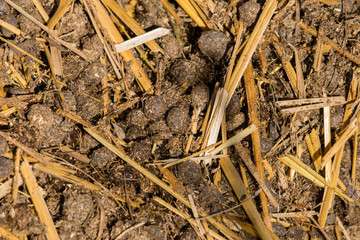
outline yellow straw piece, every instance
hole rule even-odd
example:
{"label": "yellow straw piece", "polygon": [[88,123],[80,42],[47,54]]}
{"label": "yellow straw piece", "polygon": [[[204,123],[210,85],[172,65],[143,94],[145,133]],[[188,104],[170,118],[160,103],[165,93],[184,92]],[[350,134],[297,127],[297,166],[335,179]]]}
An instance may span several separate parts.
{"label": "yellow straw piece", "polygon": [[5,28],[10,31],[19,36],[20,35],[25,35],[21,30],[10,24],[0,19],[0,26],[4,27]]}
{"label": "yellow straw piece", "polygon": [[43,62],[34,56],[17,46],[16,45],[1,37],[0,36],[0,40],[6,43],[18,51],[26,55],[43,66],[46,66]]}
{"label": "yellow straw piece", "polygon": [[270,0],[266,2],[263,10],[247,43],[241,55],[229,81],[226,81],[224,88],[229,93],[227,103],[229,102],[245,71],[246,67],[247,67],[254,52],[259,43],[264,32],[269,23],[274,12],[276,8],[277,2],[276,0]]}
{"label": "yellow straw piece", "polygon": [[55,13],[49,21],[47,25],[47,26],[49,29],[53,29],[60,19],[61,19],[68,9],[72,0],[60,0],[60,3]]}
{"label": "yellow straw piece", "polygon": [[40,0],[32,0],[34,4],[38,10],[40,14],[46,23],[49,19],[49,16],[48,15],[44,9],[39,1]]}
{"label": "yellow straw piece", "polygon": [[197,25],[203,30],[208,30],[208,28],[206,24],[203,20],[199,15],[196,10],[191,4],[188,0],[176,0],[176,1],[184,10]]}
{"label": "yellow straw piece", "polygon": [[[86,0],[92,3],[88,5],[92,5],[94,14],[98,22],[102,26],[103,30],[107,32],[109,39],[113,44],[117,44],[123,42],[124,40],[113,22],[103,6],[99,0]],[[125,51],[120,53],[120,54],[124,59],[127,62],[131,64],[130,67],[133,72],[135,76],[137,81],[144,92],[150,91],[150,93],[154,92],[151,90],[152,86],[151,82],[144,71],[141,67],[138,61],[131,52],[130,50]]]}
{"label": "yellow straw piece", "polygon": [[24,180],[31,198],[40,220],[45,230],[47,238],[50,240],[60,240],[60,238],[57,232],[51,216],[44,199],[43,198],[40,192],[38,184],[37,184],[35,176],[34,176],[29,164],[25,159],[24,161],[21,165],[20,169]]}
{"label": "yellow straw piece", "polygon": [[20,240],[20,238],[19,238],[3,227],[0,226],[0,236],[6,238],[4,239],[13,240]]}
{"label": "yellow straw piece", "polygon": [[339,196],[351,202],[353,202],[353,200],[342,192],[339,188],[326,182],[324,178],[309,167],[303,163],[295,157],[290,155],[287,156],[279,158],[279,160],[305,177],[317,185],[321,187],[325,187],[326,186],[330,188],[336,192]]}

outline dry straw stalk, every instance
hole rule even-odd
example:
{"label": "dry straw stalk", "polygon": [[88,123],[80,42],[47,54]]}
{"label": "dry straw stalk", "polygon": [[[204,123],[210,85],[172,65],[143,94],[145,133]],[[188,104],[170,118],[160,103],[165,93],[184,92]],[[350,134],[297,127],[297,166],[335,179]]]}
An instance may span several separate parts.
{"label": "dry straw stalk", "polygon": [[[241,201],[243,195],[249,197],[248,193],[238,172],[236,168],[228,157],[220,159],[219,163],[237,197]],[[249,218],[253,224],[258,234],[262,239],[267,240],[272,240],[272,238],[269,231],[265,225],[262,219],[260,214],[257,210],[257,208],[253,200],[249,200],[242,205]]]}
{"label": "dry straw stalk", "polygon": [[17,35],[24,35],[24,34],[21,30],[10,24],[0,19],[0,26],[1,26],[12,32]]}
{"label": "dry straw stalk", "polygon": [[[222,157],[219,162],[221,167],[223,171],[240,203],[241,202],[244,209],[255,228],[257,232],[257,235],[264,239],[272,239],[270,235],[271,233],[266,226],[252,199],[252,196],[249,195],[248,189],[243,182],[238,171],[232,162],[229,157]],[[227,134],[225,117],[223,117],[222,126],[222,137],[223,141],[227,141]],[[223,151],[223,153],[227,154],[227,150],[226,147]],[[243,196],[247,196],[246,197],[247,201],[243,201]],[[244,177],[247,181],[245,174]]]}
{"label": "dry straw stalk", "polygon": [[25,159],[24,161],[21,165],[20,169],[24,180],[31,198],[40,220],[45,230],[47,238],[50,240],[60,240],[60,238],[57,232],[49,211],[45,202],[40,192],[38,184],[37,184],[35,176],[34,176],[29,164]]}
{"label": "dry straw stalk", "polygon": [[227,102],[229,102],[245,71],[245,70],[249,63],[255,50],[259,43],[264,32],[267,27],[274,12],[276,8],[277,2],[276,0],[267,1],[261,14],[258,20],[252,33],[251,34],[234,70],[230,79],[230,80],[225,82],[225,89],[229,93]]}
{"label": "dry straw stalk", "polygon": [[[96,19],[99,23],[102,28],[106,32],[109,39],[113,44],[117,44],[123,42],[124,40],[102,4],[101,4],[99,0],[86,0],[92,4],[88,4],[91,6]],[[127,62],[131,64],[130,67],[134,74],[136,79],[143,91],[147,92],[152,88],[152,84],[144,71],[141,67],[138,61],[133,55],[130,50],[125,51],[120,53],[120,54],[124,59]]]}
{"label": "dry straw stalk", "polygon": [[16,146],[29,155],[46,165],[49,163],[49,160],[45,158],[39,153],[32,149],[26,146],[18,141],[14,139],[7,133],[0,131],[0,136],[4,138],[9,142],[12,144],[16,145]]}
{"label": "dry straw stalk", "polygon": [[21,48],[9,41],[1,37],[0,36],[0,40],[6,43],[18,51],[26,55],[35,61],[43,66],[45,66],[45,64],[40,60],[31,54],[27,52]]}
{"label": "dry straw stalk", "polygon": [[[360,65],[360,59],[359,57],[352,54],[348,51],[344,50],[337,44],[332,40],[326,37],[323,37],[323,41],[327,43],[335,50],[346,57],[350,60],[358,65]],[[317,37],[319,33],[314,29],[310,27],[303,23],[301,23],[299,24],[300,28],[301,28],[309,33],[315,37]],[[323,35],[325,34],[321,32],[320,34]]]}
{"label": "dry straw stalk", "polygon": [[181,19],[175,11],[170,5],[168,1],[166,0],[160,0],[160,1],[168,12],[172,15],[175,20],[177,24],[180,24],[182,20]]}
{"label": "dry straw stalk", "polygon": [[188,0],[176,0],[176,1],[193,20],[202,30],[208,30],[208,28],[206,24],[203,20],[199,15],[196,10]]}
{"label": "dry straw stalk", "polygon": [[[249,117],[250,122],[256,126],[260,126],[260,122],[258,118],[258,113],[255,86],[254,76],[253,71],[252,65],[250,62],[245,72],[244,78],[244,82],[246,93],[247,102]],[[253,132],[251,136],[252,138],[253,153],[256,165],[262,182],[265,180],[262,160],[261,151],[260,136],[260,132],[258,128],[257,130]],[[264,220],[266,225],[271,229],[271,225],[268,207],[268,203],[267,198],[264,192],[261,192],[260,195],[261,204],[264,216]]]}
{"label": "dry straw stalk", "polygon": [[[121,19],[122,22],[127,26],[137,35],[141,35],[145,33],[146,33],[144,29],[142,29],[140,25],[132,18],[131,18],[121,6],[114,1],[112,0],[102,0],[102,1],[106,6],[110,8],[117,17]],[[149,48],[151,50],[154,52],[159,52],[163,53],[163,51],[159,45],[153,40],[152,40],[145,43]]]}
{"label": "dry straw stalk", "polygon": [[88,57],[83,52],[76,48],[71,44],[60,39],[55,32],[50,29],[37,20],[25,11],[19,6],[10,0],[3,0],[7,3],[30,20],[51,36],[59,43],[72,51],[81,57],[86,60],[88,60]]}
{"label": "dry straw stalk", "polygon": [[0,226],[0,236],[1,236],[9,240],[20,240],[20,238],[19,238],[6,229],[4,227]]}
{"label": "dry straw stalk", "polygon": [[[131,158],[123,152],[102,137],[93,130],[89,128],[84,128],[89,134],[114,153],[127,163],[149,179],[169,193],[176,198],[185,205],[190,208],[191,207],[189,201],[181,194],[177,192],[170,187],[164,182],[154,175]],[[217,228],[220,231],[236,239],[240,239],[236,234],[221,223],[217,221],[213,218],[207,218],[207,221]],[[199,213],[200,216],[206,216],[206,213],[200,212]]]}
{"label": "dry straw stalk", "polygon": [[[40,14],[46,23],[49,19],[49,17],[42,5],[39,1],[40,0],[32,0],[34,4],[38,10]],[[63,2],[62,0],[61,2]]]}
{"label": "dry straw stalk", "polygon": [[294,156],[289,155],[282,157],[278,159],[289,167],[302,175],[307,178],[315,184],[321,187],[325,187],[326,185],[329,189],[330,188],[336,192],[339,196],[347,200],[352,202],[353,200],[342,192],[336,185],[328,183],[321,175],[317,173],[312,169],[303,163],[298,159]]}
{"label": "dry straw stalk", "polygon": [[308,133],[305,137],[305,140],[310,154],[314,164],[316,172],[317,170],[317,173],[320,169],[322,153],[321,146],[318,134],[317,134],[315,129],[313,129],[309,135]]}
{"label": "dry straw stalk", "polygon": [[[174,207],[170,204],[162,199],[158,197],[154,197],[153,200],[167,208],[171,211],[178,215],[184,219],[186,219],[194,229],[196,231],[197,231],[196,227],[196,223],[194,218],[190,218],[192,217],[188,214],[189,213],[183,212]],[[221,236],[217,233],[209,229],[209,234],[215,238],[219,240],[225,240],[227,239]]]}
{"label": "dry straw stalk", "polygon": [[266,185],[263,179],[261,179],[261,177],[258,171],[258,170],[252,161],[250,155],[248,154],[247,153],[244,147],[239,143],[238,143],[234,145],[234,146],[236,150],[247,167],[266,195],[272,205],[277,208],[279,207],[279,205],[277,201],[273,196],[272,193]]}
{"label": "dry straw stalk", "polygon": [[[318,221],[320,226],[323,227],[325,226],[327,215],[332,205],[333,200],[334,196],[334,190],[331,188],[326,188],[324,193],[323,202],[319,213],[319,217]],[[339,144],[339,139],[334,145],[328,152],[328,154],[335,145],[341,145],[335,154],[334,160],[332,164],[332,171],[330,177],[330,182],[329,180],[330,185],[335,186],[338,181],[339,174],[340,170],[340,166],[344,149],[344,144],[341,142]],[[348,103],[346,106],[344,115],[343,120],[343,124],[341,130],[343,131],[347,128],[351,130],[351,128],[356,128],[358,127],[349,124],[350,119],[352,111],[352,104]],[[355,77],[352,82],[350,86],[347,100],[350,102],[356,99],[358,95],[358,90],[359,78]],[[323,161],[324,164],[324,158]]]}
{"label": "dry straw stalk", "polygon": [[[55,13],[49,21],[48,20],[47,26],[49,29],[53,29],[60,19],[61,19],[68,9],[70,5],[72,0],[61,0],[57,9]],[[47,21],[46,19],[45,21]]]}

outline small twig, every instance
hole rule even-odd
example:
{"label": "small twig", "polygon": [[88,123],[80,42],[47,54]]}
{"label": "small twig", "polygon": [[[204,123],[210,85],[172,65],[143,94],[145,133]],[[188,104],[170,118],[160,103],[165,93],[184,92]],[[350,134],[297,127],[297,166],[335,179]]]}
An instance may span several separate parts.
{"label": "small twig", "polygon": [[336,216],[336,219],[338,224],[346,239],[347,240],[351,240],[351,238],[347,232],[343,224],[338,216]]}
{"label": "small twig", "polygon": [[185,154],[187,155],[190,149],[190,148],[193,138],[197,131],[198,127],[199,116],[201,111],[202,111],[201,107],[194,107],[193,112],[191,119],[191,127],[190,129],[191,131],[188,137],[186,145],[184,151]]}
{"label": "small twig", "polygon": [[189,194],[188,197],[192,212],[193,212],[193,215],[198,228],[199,228],[200,236],[203,239],[205,239],[205,231],[201,222],[199,218],[198,212],[194,202],[194,200],[191,194]]}
{"label": "small twig", "polygon": [[175,20],[177,24],[180,24],[182,20],[181,19],[175,11],[170,5],[168,1],[166,0],[160,0],[160,1],[168,12],[172,15]]}
{"label": "small twig", "polygon": [[199,218],[200,220],[205,219],[211,217],[215,217],[222,214],[232,211],[236,209],[241,206],[248,201],[255,198],[256,197],[257,197],[262,190],[263,189],[258,189],[260,190],[257,190],[253,196],[249,196],[249,197],[242,201],[241,202],[241,203],[228,209],[224,210],[211,214],[210,215]]}
{"label": "small twig", "polygon": [[351,179],[354,186],[355,186],[356,182],[356,166],[357,158],[358,142],[358,137],[359,131],[358,129],[355,133],[354,137],[353,148],[354,149],[352,158],[351,175]]}
{"label": "small twig", "polygon": [[115,240],[120,240],[123,236],[132,231],[146,224],[146,221],[139,223],[125,230],[116,237]]}
{"label": "small twig", "polygon": [[108,75],[106,74],[102,79],[101,81],[102,85],[102,95],[104,110],[104,115],[107,115],[108,110],[108,106],[110,102],[108,87]]}
{"label": "small twig", "polygon": [[319,71],[321,70],[321,66],[323,53],[323,40],[322,35],[319,35],[317,39],[316,50],[315,49],[314,60],[313,67],[315,71]]}
{"label": "small twig", "polygon": [[12,192],[13,203],[11,203],[15,206],[17,202],[18,192],[18,178],[20,177],[19,175],[20,165],[21,153],[21,149],[19,148],[18,147],[16,151],[15,162],[15,166],[13,182],[13,194]]}
{"label": "small twig", "polygon": [[206,239],[209,240],[214,240],[213,236],[210,234],[210,229],[206,220],[204,219],[202,220],[201,221],[202,225],[203,225],[206,235]]}
{"label": "small twig", "polygon": [[0,97],[0,105],[4,105],[6,104],[10,106],[14,106],[23,104],[26,105],[35,101],[41,101],[41,100],[43,96],[41,95],[18,95],[20,96],[6,97]]}
{"label": "small twig", "polygon": [[347,102],[343,96],[336,96],[332,97],[323,97],[317,98],[297,99],[287,100],[277,101],[276,104],[280,107],[285,107],[295,105],[315,104],[317,103],[328,104],[334,103],[342,104],[346,104]]}
{"label": "small twig", "polygon": [[0,26],[1,26],[12,32],[17,35],[25,35],[24,32],[21,31],[21,30],[14,26],[0,19]]}
{"label": "small twig", "polygon": [[308,216],[316,215],[319,213],[315,211],[305,211],[303,212],[295,212],[279,213],[272,213],[271,216],[275,218],[292,218]]}
{"label": "small twig", "polygon": [[290,61],[284,58],[284,51],[281,49],[279,43],[278,45],[279,39],[275,36],[273,36],[272,39],[274,40],[273,44],[275,48],[282,63],[282,66],[289,80],[289,82],[296,96],[298,96],[297,79],[297,77],[294,69]]}
{"label": "small twig", "polygon": [[46,23],[49,19],[49,16],[48,15],[42,6],[42,4],[38,1],[40,0],[32,0],[32,1],[38,10],[40,14]]}
{"label": "small twig", "polygon": [[299,51],[295,47],[290,44],[288,45],[293,49],[295,56],[295,62],[297,85],[299,96],[300,100],[301,99],[306,97],[306,93],[305,89],[303,73],[301,65],[301,63],[299,55]]}
{"label": "small twig", "polygon": [[299,25],[300,21],[300,2],[299,0],[295,0],[295,18],[296,22],[295,27],[295,31],[294,36],[295,34],[295,39],[297,42],[298,38],[300,31]]}
{"label": "small twig", "polygon": [[281,109],[281,112],[284,113],[291,114],[289,113],[294,113],[298,112],[303,111],[313,110],[326,107],[342,105],[346,104],[346,102],[335,102],[331,103],[322,103],[309,105],[294,107],[283,109]]}
{"label": "small twig", "polygon": [[323,235],[324,236],[326,240],[331,240],[331,239],[324,230],[312,216],[308,216],[313,222]]}
{"label": "small twig", "polygon": [[266,185],[260,176],[259,172],[255,165],[252,161],[250,156],[246,151],[246,149],[240,144],[242,143],[238,143],[234,145],[234,146],[237,152],[240,156],[243,161],[247,167],[266,195],[269,200],[271,204],[277,208],[279,207],[279,205],[277,201],[273,196],[270,190]]}
{"label": "small twig", "polygon": [[15,145],[23,151],[39,161],[40,162],[46,165],[49,163],[49,160],[45,158],[39,153],[28,147],[16,140],[11,137],[10,136],[10,135],[2,131],[0,131],[0,136],[6,139],[10,143]]}
{"label": "small twig", "polygon": [[[324,146],[325,148],[324,153],[326,154],[331,148],[331,130],[330,111],[330,107],[325,107],[323,108],[324,126]],[[325,166],[325,179],[326,181],[330,181],[331,171],[331,166],[332,164],[330,160]],[[319,148],[320,149],[321,149],[320,145]]]}
{"label": "small twig", "polygon": [[[213,159],[225,157],[226,157],[230,156],[226,154],[219,154],[217,155],[209,155],[201,157],[195,157],[188,159],[191,160],[198,161],[208,159]],[[168,159],[164,160],[158,160],[154,162],[156,163],[170,163],[175,162],[181,160],[179,159]]]}
{"label": "small twig", "polygon": [[105,213],[105,211],[101,203],[98,200],[99,210],[100,208],[100,213],[99,228],[96,240],[101,240],[101,237],[103,233],[106,221],[105,216],[106,218]]}
{"label": "small twig", "polygon": [[53,29],[58,22],[63,16],[66,12],[70,6],[71,2],[71,0],[61,0],[57,8],[55,13],[52,16],[50,20],[45,20],[47,21],[47,25],[49,29]]}
{"label": "small twig", "polygon": [[[47,57],[50,69],[53,76],[55,88],[56,93],[59,95],[62,103],[65,101],[65,99],[61,90],[60,86],[56,78],[57,73],[61,73],[60,67],[61,68],[63,67],[57,66],[55,68],[54,58],[53,58],[55,54],[52,54],[49,49],[46,45],[43,45],[43,48],[45,52],[46,57]],[[59,59],[57,59],[55,58],[56,62],[58,60],[62,61]],[[64,104],[60,104],[62,105]]]}
{"label": "small twig", "polygon": [[63,146],[59,147],[59,150],[69,155],[77,160],[87,164],[90,163],[91,160],[86,156],[80,153],[79,153],[69,147],[69,146],[65,145],[67,146]]}
{"label": "small twig", "polygon": [[131,220],[135,219],[133,217],[131,206],[129,199],[127,188],[126,179],[126,173],[124,168],[123,175],[124,186],[125,198],[126,202],[128,207],[129,213]]}
{"label": "small twig", "polygon": [[315,170],[318,172],[320,169],[322,153],[321,148],[320,140],[318,135],[315,129],[312,129],[311,133],[310,134],[306,134],[305,139],[308,149],[314,164]]}

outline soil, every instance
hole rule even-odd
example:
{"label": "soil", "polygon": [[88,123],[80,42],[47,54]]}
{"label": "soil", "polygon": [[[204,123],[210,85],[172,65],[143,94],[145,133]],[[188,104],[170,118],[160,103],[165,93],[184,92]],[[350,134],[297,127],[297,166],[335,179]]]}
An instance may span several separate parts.
{"label": "soil", "polygon": [[[81,50],[89,57],[87,61],[55,42],[38,26],[4,2],[0,0],[0,19],[20,29],[24,35],[17,35],[1,26],[0,36],[46,63],[42,66],[10,45],[0,41],[0,130],[9,134],[12,138],[52,159],[80,178],[107,189],[111,194],[127,199],[122,203],[110,196],[48,174],[33,167],[33,171],[57,230],[61,239],[171,239],[180,240],[201,239],[188,222],[154,201],[154,197],[160,197],[179,209],[192,215],[181,203],[126,163],[87,133],[82,125],[63,112],[68,112],[81,119],[137,162],[185,196],[191,195],[199,211],[215,213],[239,204],[226,177],[218,174],[220,167],[216,159],[209,166],[200,161],[190,160],[166,169],[158,166],[157,161],[185,157],[200,150],[201,128],[216,82],[223,86],[232,57],[236,39],[232,27],[240,20],[244,25],[243,44],[253,30],[265,3],[260,0],[225,1],[221,0],[196,1],[202,8],[214,30],[202,31],[174,0],[168,1],[183,21],[177,23],[160,2],[151,0],[118,1],[142,28],[148,31],[157,27],[164,27],[172,30],[169,34],[156,40],[165,53],[154,53],[144,46],[140,47],[155,72],[142,60],[141,65],[153,85],[152,91],[142,92],[128,63],[119,55],[117,60],[121,66],[120,80],[115,72],[82,1],[75,0],[56,26],[60,38]],[[273,171],[265,170],[266,184],[276,195],[280,205],[277,209],[269,205],[271,213],[319,211],[324,191],[299,173],[290,178],[290,169],[279,161],[278,157],[287,154],[297,155],[304,163],[315,169],[305,142],[305,135],[316,129],[323,143],[323,122],[322,109],[300,112],[294,115],[284,115],[276,104],[277,100],[296,99],[296,95],[280,60],[288,60],[295,68],[296,62],[293,47],[297,48],[305,81],[306,98],[329,96],[347,96],[348,89],[358,70],[358,65],[325,44],[321,68],[317,70],[313,68],[317,39],[296,26],[298,21],[318,30],[355,56],[360,56],[360,0],[343,0],[340,4],[328,5],[316,0],[300,0],[299,5],[300,19],[297,19],[295,1],[284,1],[279,5],[252,59],[254,69],[259,113],[262,155]],[[351,203],[336,196],[324,230],[330,239],[335,239],[336,217],[340,219],[351,239],[360,239],[360,167],[356,168],[355,183],[351,178],[354,138],[345,144],[339,178],[346,187],[346,194],[353,199]],[[23,239],[46,239],[45,231],[39,219],[25,184],[20,186],[16,205],[10,191],[0,199],[0,225]],[[325,239],[324,234],[308,218],[274,218],[273,231],[281,239]],[[226,123],[228,138],[250,125],[244,85],[240,83],[226,109]],[[0,187],[15,177],[15,168],[11,153],[15,154],[17,147],[0,136]],[[234,215],[246,223],[251,223],[243,208],[237,208],[220,220],[244,239],[256,239],[230,217]],[[61,53],[61,74],[54,80],[44,48],[49,43]],[[236,168],[244,167],[249,186],[250,194],[254,195],[259,186],[234,149],[230,146],[228,153]],[[338,137],[343,121],[344,109],[343,105],[331,107],[331,125],[334,143]],[[32,1],[12,0],[34,18],[46,24]],[[46,13],[53,17],[59,3],[52,0],[39,0]],[[89,159],[91,163],[84,163],[59,149],[65,145]],[[252,155],[252,141],[249,136],[241,142]],[[13,66],[28,83],[26,87],[21,85],[15,75]],[[275,35],[283,56],[279,56],[273,41]],[[14,107],[17,111],[7,116],[5,110]],[[254,197],[260,213],[260,198]],[[193,142],[187,147],[187,141],[191,135]],[[102,234],[98,236],[101,223],[104,227]],[[141,54],[131,49],[134,55],[139,58]],[[356,161],[360,166],[360,149]]]}

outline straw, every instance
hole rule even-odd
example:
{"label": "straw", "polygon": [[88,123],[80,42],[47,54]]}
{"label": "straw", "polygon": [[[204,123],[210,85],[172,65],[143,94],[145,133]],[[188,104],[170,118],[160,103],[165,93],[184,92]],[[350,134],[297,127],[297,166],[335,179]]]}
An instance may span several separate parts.
{"label": "straw", "polygon": [[45,230],[46,235],[49,240],[61,240],[57,232],[51,216],[46,204],[40,192],[40,189],[38,185],[28,162],[25,159],[21,166],[21,172],[31,198],[40,220]]}
{"label": "straw", "polygon": [[[189,202],[184,196],[180,194],[170,187],[168,185],[142,166],[116,147],[110,143],[93,130],[89,128],[84,128],[88,133],[102,144],[107,148],[118,156],[123,160],[142,174],[148,178],[153,182],[169,193],[185,205],[190,208],[191,207]],[[208,218],[207,221],[225,234],[226,234],[236,239],[240,239],[235,233],[219,222],[212,218]],[[198,212],[200,216],[205,216],[206,214],[202,212]]]}

